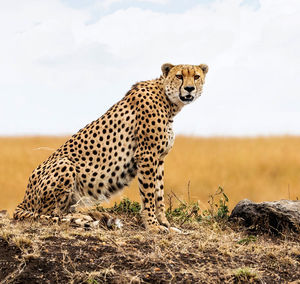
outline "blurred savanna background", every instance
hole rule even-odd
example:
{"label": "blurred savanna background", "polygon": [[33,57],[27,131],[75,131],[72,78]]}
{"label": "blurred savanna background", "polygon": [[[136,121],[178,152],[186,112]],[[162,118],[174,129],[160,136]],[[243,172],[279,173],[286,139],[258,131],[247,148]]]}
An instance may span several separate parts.
{"label": "blurred savanna background", "polygon": [[[206,138],[183,136],[178,136],[172,150],[166,158],[165,175],[166,201],[168,205],[168,196],[173,196],[172,202],[177,202],[173,193],[182,201],[198,202],[203,210],[208,208],[207,202],[210,194],[214,194],[220,185],[229,198],[229,205],[231,209],[239,200],[246,198],[256,201],[262,201],[284,199],[298,199],[300,195],[300,183],[299,179],[300,167],[300,154],[298,150],[300,143],[300,137],[285,136],[281,137],[241,138]],[[42,136],[36,137],[0,138],[0,158],[1,162],[0,169],[0,185],[1,191],[0,208],[7,209],[11,214],[17,203],[22,200],[27,183],[28,176],[35,167],[49,156],[53,150],[63,144],[67,137]],[[110,206],[125,196],[136,201],[140,200],[136,181],[104,206]]]}
{"label": "blurred savanna background", "polygon": [[[33,169],[82,127],[100,116],[124,95],[135,82],[159,77],[161,73],[160,66],[167,62],[175,64],[208,64],[209,68],[203,94],[197,101],[184,108],[174,121],[174,129],[177,136],[172,150],[166,159],[165,176],[166,196],[172,192],[181,200],[199,201],[201,208],[206,209],[209,196],[221,186],[228,197],[230,209],[240,200],[246,198],[257,201],[300,198],[300,89],[299,85],[300,63],[300,38],[299,34],[300,2],[296,0],[144,0],[69,0],[23,1],[11,0],[0,3],[0,173],[0,209],[8,209],[10,214],[23,197],[29,175]],[[136,181],[107,206],[124,196],[140,201]]]}

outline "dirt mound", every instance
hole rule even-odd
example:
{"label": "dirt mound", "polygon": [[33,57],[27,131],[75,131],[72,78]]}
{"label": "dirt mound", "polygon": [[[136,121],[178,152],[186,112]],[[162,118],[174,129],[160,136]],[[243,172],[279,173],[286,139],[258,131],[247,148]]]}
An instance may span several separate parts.
{"label": "dirt mound", "polygon": [[44,225],[37,223],[16,223],[4,216],[0,218],[0,283],[140,283],[283,283],[300,280],[300,243],[296,240],[286,240],[271,238],[267,236],[250,236],[223,223],[214,222],[208,223],[186,223],[181,226],[185,234],[150,235],[140,226],[139,220],[134,217],[119,215],[125,224],[123,230],[111,231],[101,228],[91,231],[85,231],[79,228],[71,228],[66,225]]}

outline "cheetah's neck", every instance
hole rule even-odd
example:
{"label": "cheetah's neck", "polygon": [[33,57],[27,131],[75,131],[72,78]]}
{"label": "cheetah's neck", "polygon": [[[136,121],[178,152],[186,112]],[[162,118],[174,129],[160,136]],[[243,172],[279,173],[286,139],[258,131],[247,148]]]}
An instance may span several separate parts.
{"label": "cheetah's neck", "polygon": [[183,104],[177,105],[170,101],[170,100],[166,94],[163,86],[164,82],[164,77],[162,76],[161,75],[158,79],[154,80],[162,91],[170,107],[169,119],[172,121],[175,116],[179,113],[184,105]]}

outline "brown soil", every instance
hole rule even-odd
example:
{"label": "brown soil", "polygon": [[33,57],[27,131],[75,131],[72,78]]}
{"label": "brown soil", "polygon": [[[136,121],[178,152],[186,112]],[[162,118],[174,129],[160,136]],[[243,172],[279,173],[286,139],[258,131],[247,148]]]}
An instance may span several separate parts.
{"label": "brown soil", "polygon": [[80,228],[71,228],[66,225],[47,225],[36,223],[17,223],[4,216],[0,217],[0,283],[109,283],[286,283],[290,282],[299,283],[300,275],[300,240],[285,235],[280,238],[274,238],[264,235],[255,237],[246,235],[242,230],[225,224],[215,223],[203,225],[195,224],[183,224],[184,234],[149,234],[139,225],[139,220],[134,217],[120,216],[125,224],[122,230],[111,231],[101,228],[91,231],[85,231]]}

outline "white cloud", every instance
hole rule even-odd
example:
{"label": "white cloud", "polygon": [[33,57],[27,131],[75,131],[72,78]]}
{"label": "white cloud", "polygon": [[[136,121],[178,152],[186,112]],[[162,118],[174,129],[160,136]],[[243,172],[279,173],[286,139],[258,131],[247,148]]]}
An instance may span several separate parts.
{"label": "white cloud", "polygon": [[[125,1],[127,0],[102,0],[100,1],[96,1],[94,6],[93,9],[95,6],[98,7],[108,8],[112,5],[117,3],[120,4],[127,2]],[[171,1],[169,0],[135,0],[138,2],[142,2],[158,4],[165,4]]]}
{"label": "white cloud", "polygon": [[[208,5],[199,5],[179,14],[159,12],[137,8],[120,9],[101,18],[92,24],[88,24],[93,8],[74,10],[63,5],[57,0],[45,1],[29,0],[25,3],[13,0],[0,5],[0,34],[1,38],[0,53],[0,93],[4,103],[1,110],[0,133],[4,134],[25,133],[60,133],[73,132],[102,113],[125,94],[130,85],[139,80],[151,79],[160,75],[160,65],[165,62],[198,64],[207,63],[210,67],[203,96],[195,103],[183,110],[176,120],[177,132],[205,135],[216,134],[224,135],[255,134],[300,133],[297,121],[300,121],[300,102],[298,78],[300,71],[300,2],[296,0],[261,0],[259,10],[235,0],[216,1]],[[152,0],[166,4],[167,0]]]}
{"label": "white cloud", "polygon": [[146,2],[151,3],[162,4],[166,4],[171,2],[171,0],[136,0],[139,2]]}

